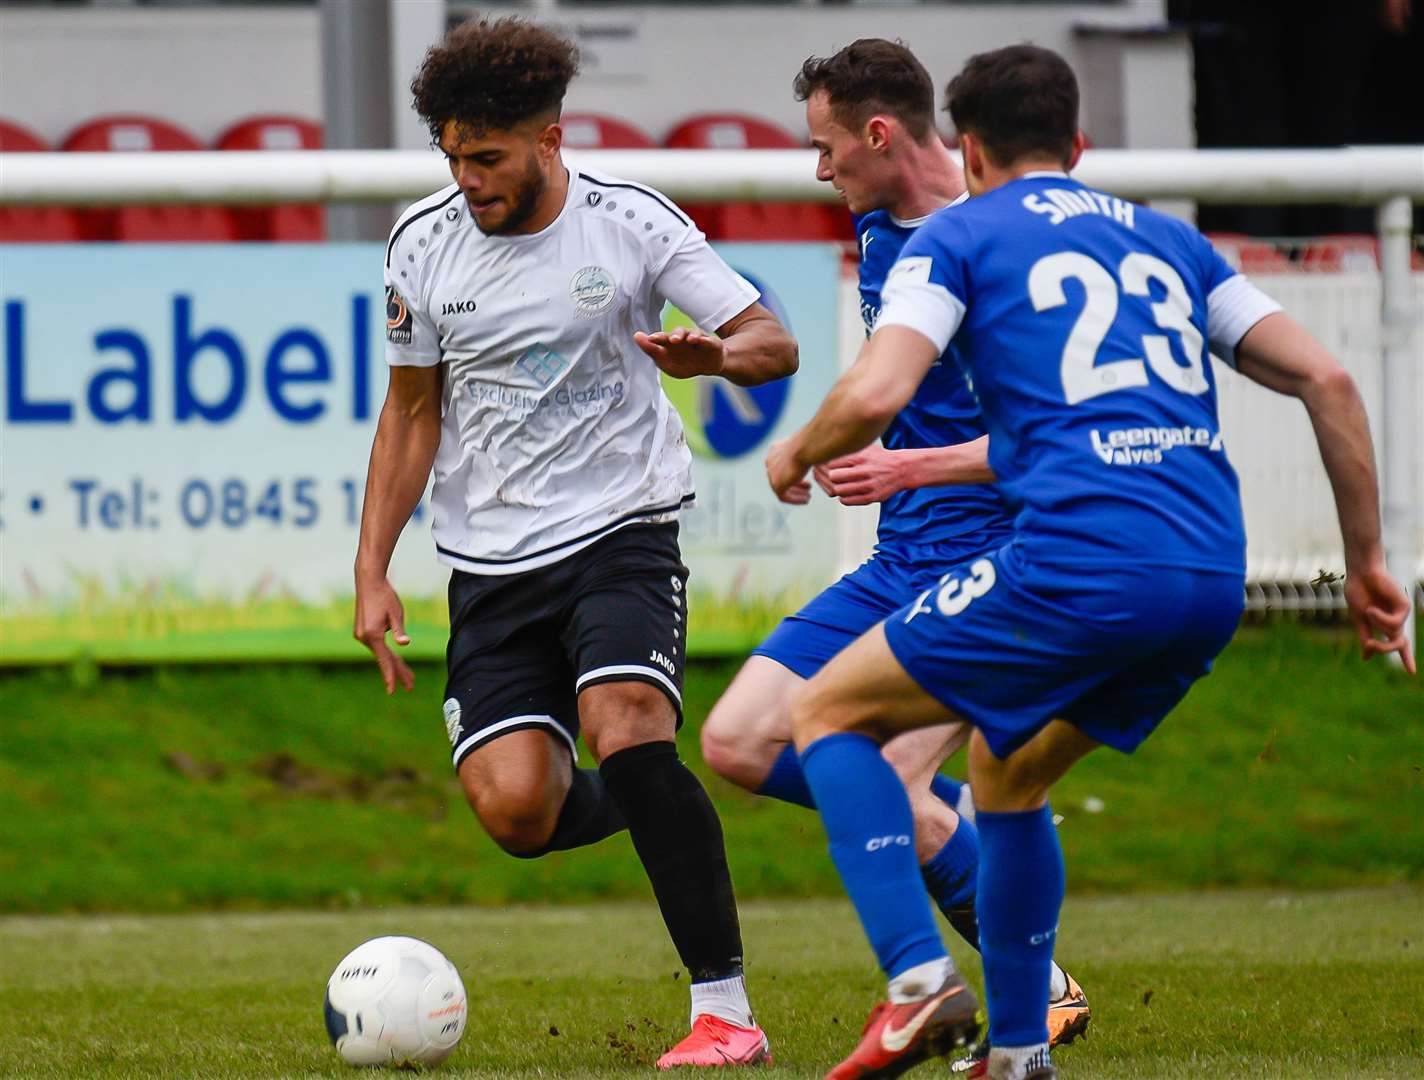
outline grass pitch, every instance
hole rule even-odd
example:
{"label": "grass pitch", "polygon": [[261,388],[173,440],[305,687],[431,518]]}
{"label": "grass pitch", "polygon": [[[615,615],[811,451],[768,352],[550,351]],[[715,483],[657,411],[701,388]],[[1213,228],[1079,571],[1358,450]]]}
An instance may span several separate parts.
{"label": "grass pitch", "polygon": [[[686,984],[651,903],[552,908],[391,909],[359,913],[261,913],[160,916],[25,916],[0,918],[0,1011],[9,1021],[0,1048],[0,1076],[18,1078],[187,1078],[352,1076],[327,1044],[320,1013],[324,982],[338,959],[363,938],[385,933],[412,933],[439,945],[462,971],[472,1006],[466,1037],[438,1076],[487,1080],[651,1075],[652,1061],[686,1029]],[[1070,899],[1063,917],[1060,956],[1086,988],[1095,1012],[1090,1038],[1056,1055],[1065,1080],[1153,1080],[1157,1078],[1395,1078],[1424,1076],[1424,890],[1401,888],[1289,895],[1262,892]],[[819,1077],[853,1046],[866,1012],[883,987],[849,907],[842,901],[802,900],[746,903],[743,916],[754,1005],[773,1042],[776,1064],[762,1075],[788,1079]],[[978,963],[956,944],[956,955],[977,981]],[[942,1065],[925,1064],[913,1076],[947,1075]]]}
{"label": "grass pitch", "polygon": [[[220,908],[529,903],[645,899],[649,886],[625,836],[608,841],[594,853],[569,852],[527,862],[503,855],[479,830],[451,774],[441,708],[443,672],[423,665],[414,693],[385,698],[374,667],[266,666],[135,669],[120,673],[85,667],[0,674],[0,913],[167,911]],[[1131,760],[1106,750],[1088,757],[1054,790],[1072,892],[1122,892],[1231,887],[1327,889],[1424,881],[1424,680],[1409,680],[1382,663],[1362,664],[1343,633],[1285,625],[1243,629],[1208,676]],[[843,895],[815,815],[748,794],[711,775],[698,755],[698,727],[735,670],[735,664],[695,664],[688,669],[681,752],[706,783],[721,814],[738,893],[745,898]]]}

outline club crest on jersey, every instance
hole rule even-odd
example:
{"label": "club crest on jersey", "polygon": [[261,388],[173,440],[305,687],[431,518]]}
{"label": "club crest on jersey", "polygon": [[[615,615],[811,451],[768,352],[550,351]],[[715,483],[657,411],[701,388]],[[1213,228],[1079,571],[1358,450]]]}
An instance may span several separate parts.
{"label": "club crest on jersey", "polygon": [[388,286],[385,293],[386,307],[386,325],[388,341],[402,346],[411,344],[413,319],[403,299],[393,286]]}
{"label": "club crest on jersey", "polygon": [[616,285],[610,273],[600,266],[586,266],[576,272],[571,280],[570,293],[579,315],[592,316],[600,314],[612,306],[616,297]]}

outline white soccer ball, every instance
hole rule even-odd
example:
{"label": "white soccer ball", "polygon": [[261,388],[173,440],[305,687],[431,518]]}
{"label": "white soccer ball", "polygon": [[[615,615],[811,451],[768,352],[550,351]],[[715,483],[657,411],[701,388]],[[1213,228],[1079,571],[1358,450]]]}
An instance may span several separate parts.
{"label": "white soccer ball", "polygon": [[457,970],[441,952],[424,941],[409,937],[391,936],[372,939],[358,946],[339,963],[328,981],[324,1006],[326,1029],[338,1053],[349,1064],[360,1066],[435,1066],[451,1053],[463,1035],[467,1014],[466,994]]}

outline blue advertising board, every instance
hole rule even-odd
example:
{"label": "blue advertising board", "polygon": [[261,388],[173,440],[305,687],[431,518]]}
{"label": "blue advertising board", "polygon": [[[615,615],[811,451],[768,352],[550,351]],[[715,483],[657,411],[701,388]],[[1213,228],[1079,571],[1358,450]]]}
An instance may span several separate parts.
{"label": "blue advertising board", "polygon": [[[23,245],[0,248],[3,364],[0,426],[0,659],[14,664],[92,655],[100,660],[357,655],[349,636],[351,576],[367,457],[386,384],[380,245]],[[762,474],[767,443],[807,419],[835,378],[838,251],[833,245],[743,245],[720,248],[799,337],[803,369],[792,379],[748,390],[717,380],[666,381],[695,451],[698,505],[683,518],[683,548],[693,572],[690,643],[695,651],[745,649],[787,607],[829,580],[835,566],[833,507],[824,501],[793,511],[771,497]],[[417,627],[417,651],[434,656],[443,648],[445,571],[436,563],[422,507],[402,536],[390,571]]]}

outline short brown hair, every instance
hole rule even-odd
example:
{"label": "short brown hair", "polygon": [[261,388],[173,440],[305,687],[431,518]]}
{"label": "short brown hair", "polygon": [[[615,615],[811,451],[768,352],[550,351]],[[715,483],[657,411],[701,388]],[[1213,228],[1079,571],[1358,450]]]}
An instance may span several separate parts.
{"label": "short brown hair", "polygon": [[507,17],[494,20],[470,18],[450,31],[441,42],[430,49],[411,84],[415,109],[429,129],[436,145],[450,120],[482,133],[492,129],[507,130],[544,112],[558,114],[569,82],[577,74],[579,57],[574,44],[553,31],[519,18]]}
{"label": "short brown hair", "polygon": [[858,39],[829,57],[809,57],[792,83],[797,101],[805,101],[818,91],[826,92],[833,115],[842,125],[858,134],[874,115],[883,114],[894,115],[916,141],[923,142],[934,129],[934,84],[927,71],[903,42],[876,38]]}
{"label": "short brown hair", "polygon": [[945,107],[960,134],[970,133],[980,140],[996,164],[1005,168],[1030,155],[1050,156],[1066,163],[1070,157],[1078,128],[1079,91],[1076,77],[1067,62],[1055,51],[1023,43],[975,55],[947,86]]}

